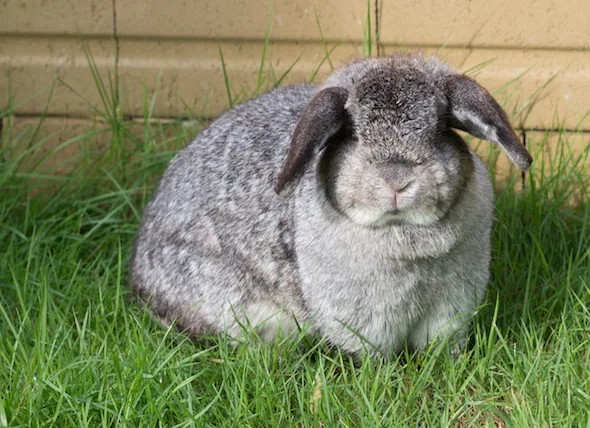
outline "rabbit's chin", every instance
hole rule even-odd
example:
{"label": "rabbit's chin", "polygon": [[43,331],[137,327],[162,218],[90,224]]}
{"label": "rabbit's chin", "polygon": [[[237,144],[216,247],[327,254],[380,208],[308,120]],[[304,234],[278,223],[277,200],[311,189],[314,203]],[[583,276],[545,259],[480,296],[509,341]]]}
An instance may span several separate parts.
{"label": "rabbit's chin", "polygon": [[363,226],[374,227],[384,227],[392,225],[401,225],[406,224],[426,226],[431,225],[441,220],[444,214],[435,208],[423,207],[405,210],[394,213],[390,211],[372,210],[367,208],[350,210],[346,214],[353,222]]}

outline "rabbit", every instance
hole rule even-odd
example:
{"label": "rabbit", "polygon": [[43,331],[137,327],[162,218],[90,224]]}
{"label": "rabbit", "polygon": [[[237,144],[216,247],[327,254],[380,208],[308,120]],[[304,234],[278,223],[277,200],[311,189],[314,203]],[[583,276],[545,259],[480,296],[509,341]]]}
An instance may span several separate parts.
{"label": "rabbit", "polygon": [[389,57],[352,60],[333,72],[321,85],[304,84],[280,87],[225,112],[172,159],[151,202],[145,207],[131,261],[131,288],[157,319],[174,324],[192,336],[221,335],[237,341],[247,330],[254,330],[261,340],[270,343],[307,325],[307,334],[323,337],[331,345],[353,355],[393,355],[405,349],[421,350],[438,339],[453,337],[463,350],[472,314],[483,301],[489,276],[490,240],[494,205],[493,190],[486,167],[453,128],[500,145],[515,165],[525,172],[533,159],[518,139],[504,111],[484,88],[437,58],[416,54],[397,54]]}

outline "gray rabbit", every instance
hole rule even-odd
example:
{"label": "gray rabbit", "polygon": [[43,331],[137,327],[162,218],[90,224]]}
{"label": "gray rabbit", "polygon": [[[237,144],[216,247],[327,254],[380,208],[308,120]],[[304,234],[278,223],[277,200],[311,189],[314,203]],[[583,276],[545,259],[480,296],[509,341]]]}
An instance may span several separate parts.
{"label": "gray rabbit", "polygon": [[300,85],[276,89],[227,111],[172,160],[152,201],[145,208],[131,263],[131,278],[134,291],[161,321],[175,322],[192,335],[221,334],[237,339],[245,328],[255,328],[261,339],[269,342],[307,323],[309,332],[350,353],[388,354],[398,352],[406,344],[412,349],[424,348],[433,339],[453,333],[463,342],[470,316],[482,301],[489,277],[490,237],[493,215],[493,190],[484,164],[451,128],[461,129],[479,138],[498,143],[517,167],[525,171],[533,160],[512,129],[505,113],[486,90],[434,57],[425,58],[421,55],[396,55],[388,58],[355,60],[334,72],[322,86]]}

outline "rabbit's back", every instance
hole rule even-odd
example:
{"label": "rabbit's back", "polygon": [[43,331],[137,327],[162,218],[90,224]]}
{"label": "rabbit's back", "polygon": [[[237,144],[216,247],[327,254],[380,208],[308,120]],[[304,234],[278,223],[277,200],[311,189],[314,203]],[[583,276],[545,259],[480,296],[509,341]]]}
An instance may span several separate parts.
{"label": "rabbit's back", "polygon": [[154,198],[145,208],[132,262],[132,282],[135,290],[160,318],[167,320],[173,319],[197,334],[227,330],[231,333],[233,320],[220,318],[220,314],[238,313],[238,319],[256,324],[285,308],[305,319],[293,262],[294,254],[291,203],[275,196],[272,183],[287,151],[290,139],[299,116],[314,92],[314,86],[301,85],[278,89],[237,107],[224,114],[175,157],[164,175]]}

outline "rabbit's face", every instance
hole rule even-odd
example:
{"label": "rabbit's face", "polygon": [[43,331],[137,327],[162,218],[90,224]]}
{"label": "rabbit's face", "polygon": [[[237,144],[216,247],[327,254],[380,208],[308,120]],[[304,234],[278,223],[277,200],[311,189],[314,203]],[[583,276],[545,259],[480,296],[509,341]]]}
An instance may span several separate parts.
{"label": "rabbit's face", "polygon": [[440,142],[431,155],[417,161],[397,154],[387,158],[377,156],[371,145],[353,137],[337,148],[329,149],[320,163],[321,175],[326,178],[324,187],[328,197],[336,209],[356,223],[369,226],[379,226],[395,223],[423,225],[431,224],[443,218],[464,187],[473,169],[471,157],[462,139],[452,131],[446,131],[437,137]]}
{"label": "rabbit's face", "polygon": [[[345,141],[328,145],[334,148],[326,152],[325,169],[327,194],[336,208],[356,223],[372,226],[378,226],[394,223],[425,225],[434,223],[444,217],[465,184],[472,169],[471,158],[465,144],[458,135],[446,128],[442,119],[447,106],[443,94],[422,75],[402,70],[398,75],[380,70],[376,70],[367,75],[356,85],[346,106],[352,131]],[[342,132],[334,138],[343,138]]]}
{"label": "rabbit's face", "polygon": [[376,227],[394,222],[427,225],[442,219],[465,189],[473,173],[473,158],[465,143],[451,128],[463,130],[476,137],[500,144],[514,164],[524,171],[530,167],[532,158],[515,133],[505,112],[485,89],[469,78],[455,73],[434,58],[425,60],[420,56],[399,56],[355,62],[335,73],[307,104],[295,128],[286,158],[276,180],[275,192],[282,197],[290,196],[307,169],[318,158],[320,185],[335,208],[355,222]]}

